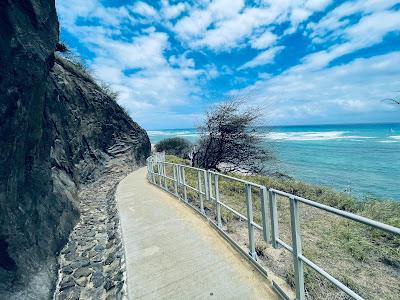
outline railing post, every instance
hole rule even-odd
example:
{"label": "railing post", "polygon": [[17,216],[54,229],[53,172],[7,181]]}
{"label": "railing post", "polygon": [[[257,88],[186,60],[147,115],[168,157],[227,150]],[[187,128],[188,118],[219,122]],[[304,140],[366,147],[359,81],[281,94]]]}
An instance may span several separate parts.
{"label": "railing post", "polygon": [[206,200],[209,201],[210,199],[209,190],[210,190],[209,188],[208,173],[205,169],[203,172],[204,180],[205,192]]}
{"label": "railing post", "polygon": [[245,189],[246,187],[246,200],[247,210],[248,228],[249,248],[250,253],[249,251],[250,256],[254,259],[257,259],[255,248],[254,230],[253,223],[253,215],[252,194],[251,184],[246,184]]}
{"label": "railing post", "polygon": [[187,193],[187,188],[186,184],[185,171],[184,166],[181,167],[182,181],[183,187],[184,197],[184,201],[187,202],[188,202]]}
{"label": "railing post", "polygon": [[154,185],[156,182],[154,170],[154,165],[152,160],[151,163],[151,169],[152,181]]}
{"label": "railing post", "polygon": [[169,191],[168,190],[167,182],[166,173],[166,167],[165,162],[162,162],[163,170],[164,187],[165,189],[165,190]]}
{"label": "railing post", "polygon": [[179,194],[179,189],[183,190],[182,189],[182,185],[181,172],[181,166],[177,165],[177,172],[178,188],[178,196]]}
{"label": "railing post", "polygon": [[202,184],[201,175],[202,173],[199,169],[198,172],[198,188],[200,204],[200,209],[201,213],[205,214],[204,213],[204,198],[202,192]]}
{"label": "railing post", "polygon": [[222,227],[221,212],[220,198],[219,191],[219,178],[218,174],[215,174],[214,177],[215,198],[216,208],[217,221],[217,225],[218,227]]}
{"label": "railing post", "polygon": [[267,194],[267,190],[266,187],[262,187],[260,190],[261,211],[262,215],[263,235],[264,240],[268,243],[270,243],[271,239],[270,238],[269,226],[270,216],[268,208]]}
{"label": "railing post", "polygon": [[173,169],[174,189],[175,195],[178,196],[178,187],[177,183],[178,185],[177,178],[177,168],[175,167],[177,167],[174,163],[173,165]]}
{"label": "railing post", "polygon": [[161,163],[159,162],[157,164],[158,168],[159,184],[161,188],[162,186],[162,172]]}
{"label": "railing post", "polygon": [[299,257],[302,253],[301,239],[299,217],[299,202],[293,197],[289,197],[290,203],[291,225],[292,240],[293,256],[294,270],[295,280],[296,296],[296,300],[301,300],[305,299],[304,282],[304,270],[303,261]]}
{"label": "railing post", "polygon": [[273,191],[269,191],[270,208],[271,222],[271,238],[272,246],[275,248],[279,248],[279,243],[278,245],[277,240],[279,237],[279,232],[278,219],[277,206],[276,199],[276,195]]}
{"label": "railing post", "polygon": [[207,171],[208,182],[209,186],[209,200],[212,201],[212,179],[211,172],[209,171]]}

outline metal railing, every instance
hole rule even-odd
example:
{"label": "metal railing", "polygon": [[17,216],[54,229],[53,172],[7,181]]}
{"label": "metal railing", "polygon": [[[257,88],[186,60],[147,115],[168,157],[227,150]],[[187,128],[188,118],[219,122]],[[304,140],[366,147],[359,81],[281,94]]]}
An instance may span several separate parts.
{"label": "metal railing", "polygon": [[[304,264],[305,264],[324,277],[343,292],[355,299],[363,299],[362,297],[319,266],[303,255],[299,218],[299,204],[301,203],[336,215],[360,223],[400,236],[400,229],[395,227],[313,201],[295,195],[220,173],[179,164],[165,162],[164,157],[159,156],[147,158],[148,181],[158,186],[179,198],[210,220],[222,232],[221,206],[248,223],[248,258],[266,275],[266,270],[258,264],[255,243],[255,230],[259,230],[262,234],[263,239],[274,248],[284,248],[293,254],[294,277],[296,300],[305,300],[304,275]],[[219,182],[220,178],[232,180],[244,184],[247,216],[246,216],[224,203],[220,200]],[[278,221],[277,195],[289,200],[290,208],[290,226],[292,245],[289,245],[280,239]],[[254,191],[258,191],[261,205],[261,224],[257,224],[254,220],[253,212],[253,197]],[[190,186],[186,181],[185,169],[197,173],[197,187]],[[188,189],[198,194],[199,208],[189,204]],[[214,203],[215,211],[212,218],[206,217],[204,201]],[[166,166],[172,167],[172,177],[167,175]],[[168,181],[173,182],[173,190],[168,189]],[[240,248],[238,244],[230,238],[230,241]]]}

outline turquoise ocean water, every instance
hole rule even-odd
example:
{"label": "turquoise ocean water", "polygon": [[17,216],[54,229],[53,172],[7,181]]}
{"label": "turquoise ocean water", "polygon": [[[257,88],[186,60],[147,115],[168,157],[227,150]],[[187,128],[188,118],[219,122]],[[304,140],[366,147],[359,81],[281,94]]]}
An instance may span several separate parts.
{"label": "turquoise ocean water", "polygon": [[[340,191],[348,191],[355,195],[362,197],[376,197],[388,199],[400,200],[400,123],[398,124],[369,124],[335,125],[291,126],[264,128],[257,128],[258,133],[263,139],[265,146],[273,149],[277,161],[270,163],[268,167],[309,183],[314,183],[331,187]],[[178,136],[185,138],[193,142],[197,141],[198,135],[195,129],[174,129],[170,130],[156,130],[148,131],[151,142],[155,143],[164,138]]]}

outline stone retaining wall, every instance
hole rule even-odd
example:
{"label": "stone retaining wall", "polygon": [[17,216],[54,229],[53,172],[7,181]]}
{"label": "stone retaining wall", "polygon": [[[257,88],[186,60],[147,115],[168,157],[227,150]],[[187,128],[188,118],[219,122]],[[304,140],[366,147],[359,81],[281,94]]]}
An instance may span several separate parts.
{"label": "stone retaining wall", "polygon": [[124,253],[118,212],[115,199],[115,192],[118,184],[133,168],[110,163],[110,166],[103,176],[91,183],[84,186],[79,194],[81,218],[70,235],[68,242],[60,253],[58,260],[59,264],[59,275],[55,293],[55,299],[126,299],[126,273]]}

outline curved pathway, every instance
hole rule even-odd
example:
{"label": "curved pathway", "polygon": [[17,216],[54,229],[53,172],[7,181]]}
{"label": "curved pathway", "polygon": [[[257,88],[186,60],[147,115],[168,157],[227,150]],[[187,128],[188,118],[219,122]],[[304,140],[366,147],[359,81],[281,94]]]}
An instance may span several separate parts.
{"label": "curved pathway", "polygon": [[127,176],[118,186],[116,197],[121,219],[122,233],[126,256],[128,295],[130,299],[203,299],[207,298],[222,299],[277,299],[276,295],[272,290],[268,280],[263,277],[222,238],[210,225],[187,206],[165,192],[147,182],[146,175],[146,168],[141,168]]}

